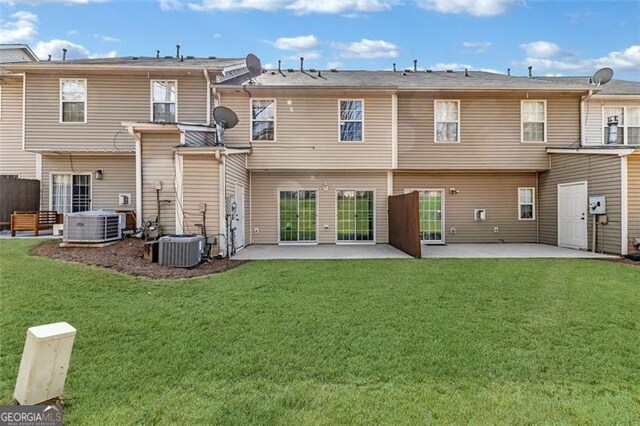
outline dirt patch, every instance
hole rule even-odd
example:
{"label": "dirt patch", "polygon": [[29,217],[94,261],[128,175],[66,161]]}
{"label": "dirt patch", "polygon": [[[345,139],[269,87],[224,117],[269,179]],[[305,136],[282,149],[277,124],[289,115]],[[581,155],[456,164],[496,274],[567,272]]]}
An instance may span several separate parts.
{"label": "dirt patch", "polygon": [[595,260],[610,262],[627,264],[629,265],[640,266],[640,261],[636,261],[623,257],[618,258],[597,259]]}
{"label": "dirt patch", "polygon": [[46,242],[33,248],[32,253],[36,255],[55,259],[103,267],[131,275],[153,278],[166,278],[173,279],[197,277],[222,272],[240,266],[248,261],[221,259],[214,259],[190,269],[170,267],[151,262],[143,258],[143,241],[133,238],[122,240],[110,246],[98,248],[88,247],[61,248],[58,241]]}

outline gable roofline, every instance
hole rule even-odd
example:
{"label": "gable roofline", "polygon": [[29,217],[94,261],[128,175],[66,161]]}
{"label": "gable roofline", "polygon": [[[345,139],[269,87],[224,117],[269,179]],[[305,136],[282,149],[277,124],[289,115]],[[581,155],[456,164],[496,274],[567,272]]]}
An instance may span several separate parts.
{"label": "gable roofline", "polygon": [[0,49],[4,50],[13,49],[17,49],[21,50],[25,53],[30,57],[32,61],[36,62],[40,62],[38,57],[27,44],[0,44]]}

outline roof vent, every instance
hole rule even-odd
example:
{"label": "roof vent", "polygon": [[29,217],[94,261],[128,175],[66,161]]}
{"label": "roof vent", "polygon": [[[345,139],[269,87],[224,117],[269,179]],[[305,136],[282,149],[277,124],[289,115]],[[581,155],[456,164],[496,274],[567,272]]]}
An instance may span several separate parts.
{"label": "roof vent", "polygon": [[396,72],[396,63],[393,63],[393,72]]}
{"label": "roof vent", "polygon": [[62,51],[63,52],[62,59],[64,62],[66,59],[67,49],[65,48],[63,48]]}
{"label": "roof vent", "polygon": [[186,56],[186,59],[195,59],[195,57],[193,56]]}
{"label": "roof vent", "polygon": [[417,72],[417,66],[418,60],[416,59],[414,59],[413,64],[414,62],[414,66],[413,71],[416,72]]}
{"label": "roof vent", "polygon": [[292,73],[296,71],[292,68],[288,68],[287,71],[290,73]]}
{"label": "roof vent", "polygon": [[52,54],[51,56],[49,53],[48,58],[48,59],[46,60],[51,61]]}
{"label": "roof vent", "polygon": [[408,75],[407,74],[407,71],[403,71],[402,74],[404,76]]}
{"label": "roof vent", "polygon": [[304,71],[304,57],[300,57],[300,70],[301,72]]}
{"label": "roof vent", "polygon": [[448,70],[447,68],[446,73],[453,73],[453,70],[449,69]]}
{"label": "roof vent", "polygon": [[335,68],[331,68],[333,69],[330,69],[330,73],[331,72],[335,73],[339,71]]}
{"label": "roof vent", "polygon": [[275,75],[277,73],[275,71],[271,71],[271,75]]}
{"label": "roof vent", "polygon": [[176,58],[179,59],[180,57],[180,45],[178,45],[180,44],[176,45]]}
{"label": "roof vent", "polygon": [[136,57],[132,57],[132,60],[137,60],[140,58]]}
{"label": "roof vent", "polygon": [[159,59],[160,57],[160,50],[156,50],[156,58]]}
{"label": "roof vent", "polygon": [[470,76],[468,72],[468,70],[469,69],[465,68],[465,72],[464,76],[467,77],[469,77]]}
{"label": "roof vent", "polygon": [[317,70],[313,68],[310,68],[309,71],[312,72],[316,72]]}
{"label": "roof vent", "polygon": [[431,73],[434,71],[430,69],[428,69],[427,68],[426,73]]}
{"label": "roof vent", "polygon": [[278,60],[278,72],[281,72],[281,60]]}
{"label": "roof vent", "polygon": [[410,73],[412,70],[410,68],[406,68],[404,71],[404,73]]}
{"label": "roof vent", "polygon": [[533,77],[532,72],[532,68],[533,68],[532,66],[528,66],[528,78],[532,78]]}
{"label": "roof vent", "polygon": [[511,76],[511,68],[507,68],[507,76]]}
{"label": "roof vent", "polygon": [[217,57],[215,56],[209,56],[208,59],[217,59]]}
{"label": "roof vent", "polygon": [[322,77],[321,71],[319,69],[318,72],[317,76],[319,77]]}

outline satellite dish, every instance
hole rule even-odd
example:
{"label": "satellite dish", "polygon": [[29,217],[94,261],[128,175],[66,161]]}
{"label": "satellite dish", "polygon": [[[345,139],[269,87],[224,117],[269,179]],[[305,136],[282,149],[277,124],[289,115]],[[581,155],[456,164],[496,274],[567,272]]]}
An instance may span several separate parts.
{"label": "satellite dish", "polygon": [[262,70],[261,61],[256,55],[252,54],[248,54],[245,59],[246,67],[249,71],[250,77],[255,77],[261,74]]}
{"label": "satellite dish", "polygon": [[599,69],[592,77],[593,84],[597,85],[597,86],[606,84],[607,83],[612,79],[614,73],[612,69],[607,67]]}
{"label": "satellite dish", "polygon": [[223,129],[229,129],[235,127],[238,123],[238,118],[235,112],[226,107],[220,106],[213,109],[213,117],[215,122]]}

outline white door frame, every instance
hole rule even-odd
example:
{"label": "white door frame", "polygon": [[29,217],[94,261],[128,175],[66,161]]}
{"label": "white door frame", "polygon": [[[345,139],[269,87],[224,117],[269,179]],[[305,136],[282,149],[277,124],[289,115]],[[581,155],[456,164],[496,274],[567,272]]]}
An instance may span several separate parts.
{"label": "white door frame", "polygon": [[421,240],[421,244],[428,245],[442,245],[446,243],[445,240],[446,236],[445,229],[445,194],[446,192],[444,188],[427,188],[423,189],[417,188],[404,188],[405,194],[415,191],[422,192],[429,192],[427,191],[436,192],[436,191],[441,192],[441,235],[442,239],[438,241],[430,240]]}
{"label": "white door frame", "polygon": [[[588,248],[588,210],[587,206],[588,200],[588,181],[578,181],[576,182],[561,183],[557,185],[557,243],[559,247],[572,248],[572,249],[587,250]],[[584,231],[584,244],[578,245],[579,246],[568,244],[561,244],[561,198],[560,189],[563,187],[574,186],[583,184],[585,196],[584,205],[584,218],[582,227]]]}
{"label": "white door frame", "polygon": [[[277,217],[277,237],[278,245],[317,245],[319,241],[319,203],[320,191],[316,188],[300,188],[294,189],[284,187],[286,188],[277,188],[276,193]],[[280,241],[280,192],[298,192],[298,215],[299,213],[299,194],[301,191],[316,192],[316,209],[315,213],[316,225],[316,240],[292,241]],[[299,229],[298,234],[299,236]]]}
{"label": "white door frame", "polygon": [[236,201],[237,206],[239,198],[238,195],[238,189],[242,188],[241,189],[242,195],[242,209],[240,212],[237,208],[236,213],[236,217],[242,217],[241,229],[236,224],[236,233],[235,231],[236,238],[236,242],[238,242],[238,235],[240,235],[242,244],[238,244],[235,248],[238,250],[245,247],[246,243],[245,238],[245,200],[244,185],[235,183],[234,193],[234,197]]}
{"label": "white door frame", "polygon": [[[345,188],[341,187],[336,189],[334,193],[335,213],[335,219],[334,223],[335,229],[335,244],[376,244],[377,232],[377,228],[376,224],[377,220],[377,196],[375,188]],[[338,240],[338,205],[337,196],[340,191],[369,192],[373,192],[373,240],[360,241],[354,240]],[[357,209],[356,212],[357,215]]]}

